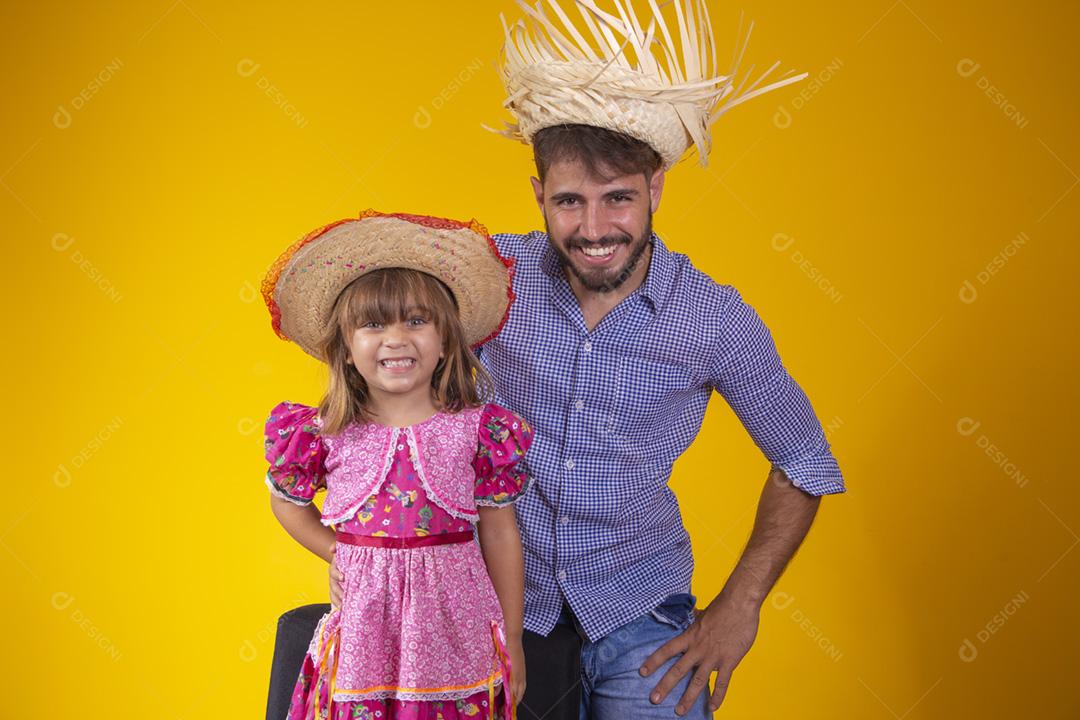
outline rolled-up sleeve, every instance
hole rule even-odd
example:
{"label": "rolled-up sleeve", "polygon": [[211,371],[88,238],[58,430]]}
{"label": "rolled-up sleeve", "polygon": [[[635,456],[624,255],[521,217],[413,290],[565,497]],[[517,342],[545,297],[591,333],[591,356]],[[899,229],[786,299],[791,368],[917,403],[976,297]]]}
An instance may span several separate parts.
{"label": "rolled-up sleeve", "polygon": [[782,364],[770,332],[754,309],[744,301],[738,291],[733,288],[727,303],[721,310],[720,335],[713,357],[710,381],[731,407],[757,446],[774,467],[782,470],[794,486],[814,496],[846,492],[844,480],[819,421],[806,395]]}

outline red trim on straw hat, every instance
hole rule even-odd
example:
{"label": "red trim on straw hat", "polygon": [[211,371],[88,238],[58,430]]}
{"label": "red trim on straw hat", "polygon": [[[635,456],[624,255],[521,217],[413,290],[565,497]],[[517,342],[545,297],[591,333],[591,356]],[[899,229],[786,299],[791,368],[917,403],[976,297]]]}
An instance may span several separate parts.
{"label": "red trim on straw hat", "polygon": [[261,285],[261,293],[272,318],[272,326],[279,339],[290,340],[281,330],[281,311],[273,296],[274,292],[283,269],[300,249],[342,223],[370,217],[391,217],[429,228],[453,230],[460,229],[469,229],[485,238],[494,255],[507,269],[509,280],[507,287],[508,308],[495,330],[472,347],[477,348],[497,336],[503,328],[509,317],[509,309],[516,298],[513,288],[513,280],[515,273],[515,259],[503,256],[485,226],[474,219],[466,222],[436,216],[420,215],[405,213],[384,213],[370,208],[360,212],[356,218],[347,218],[332,222],[310,232],[287,248],[270,267]]}

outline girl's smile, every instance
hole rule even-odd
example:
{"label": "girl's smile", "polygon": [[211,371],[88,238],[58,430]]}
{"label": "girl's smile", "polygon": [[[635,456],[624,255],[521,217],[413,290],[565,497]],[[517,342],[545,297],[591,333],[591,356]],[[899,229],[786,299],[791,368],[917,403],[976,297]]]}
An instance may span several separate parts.
{"label": "girl's smile", "polygon": [[391,373],[402,373],[410,371],[416,367],[416,359],[411,357],[396,357],[379,360],[380,367]]}

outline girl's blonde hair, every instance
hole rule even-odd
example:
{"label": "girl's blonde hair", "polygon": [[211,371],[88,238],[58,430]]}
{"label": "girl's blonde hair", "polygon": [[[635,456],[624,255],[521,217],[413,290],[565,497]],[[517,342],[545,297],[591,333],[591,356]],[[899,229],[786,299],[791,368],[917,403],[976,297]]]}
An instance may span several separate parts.
{"label": "girl's blonde hair", "polygon": [[327,391],[319,406],[323,434],[335,435],[353,422],[370,422],[370,398],[367,384],[354,365],[348,363],[348,340],[358,328],[369,322],[388,324],[407,321],[409,312],[419,311],[433,321],[440,334],[444,355],[436,367],[431,380],[432,397],[438,409],[453,412],[479,405],[492,396],[493,381],[465,342],[456,302],[449,288],[437,278],[420,271],[404,268],[385,268],[366,273],[349,284],[336,298],[327,332],[321,340],[320,347],[329,367],[329,379]]}

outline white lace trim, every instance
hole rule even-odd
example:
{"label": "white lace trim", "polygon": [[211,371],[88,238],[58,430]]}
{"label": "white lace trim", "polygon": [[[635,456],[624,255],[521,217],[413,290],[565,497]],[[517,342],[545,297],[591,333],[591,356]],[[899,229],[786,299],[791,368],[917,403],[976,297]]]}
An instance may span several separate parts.
{"label": "white lace trim", "polygon": [[358,702],[364,700],[394,699],[401,700],[432,701],[452,701],[462,699],[488,688],[489,684],[493,682],[496,692],[502,687],[502,674],[497,672],[492,678],[483,680],[478,684],[470,688],[451,691],[419,691],[400,689],[393,689],[363,692],[336,691],[333,698],[335,702]]}
{"label": "white lace trim", "polygon": [[291,497],[278,488],[271,478],[271,475],[268,471],[265,480],[265,481],[272,494],[280,498],[299,506],[306,506],[311,504],[311,500],[304,501]]}
{"label": "white lace trim", "polygon": [[311,658],[315,666],[318,668],[321,648],[320,646],[324,628],[335,610],[332,610],[323,615],[318,622],[309,645],[307,653]]}
{"label": "white lace trim", "polygon": [[322,524],[328,526],[333,524],[347,521],[354,516],[361,506],[365,504],[369,498],[377,492],[389,474],[395,452],[396,445],[400,432],[398,428],[392,428],[390,437],[385,454],[383,466],[372,488],[360,499],[346,509],[342,514],[333,518],[321,517]]}
{"label": "white lace trim", "polygon": [[469,514],[450,506],[433,491],[427,480],[414,435],[411,428],[406,428],[405,435],[410,451],[410,456],[422,486],[429,499],[453,517],[471,522],[475,522],[478,518],[478,513]]}

